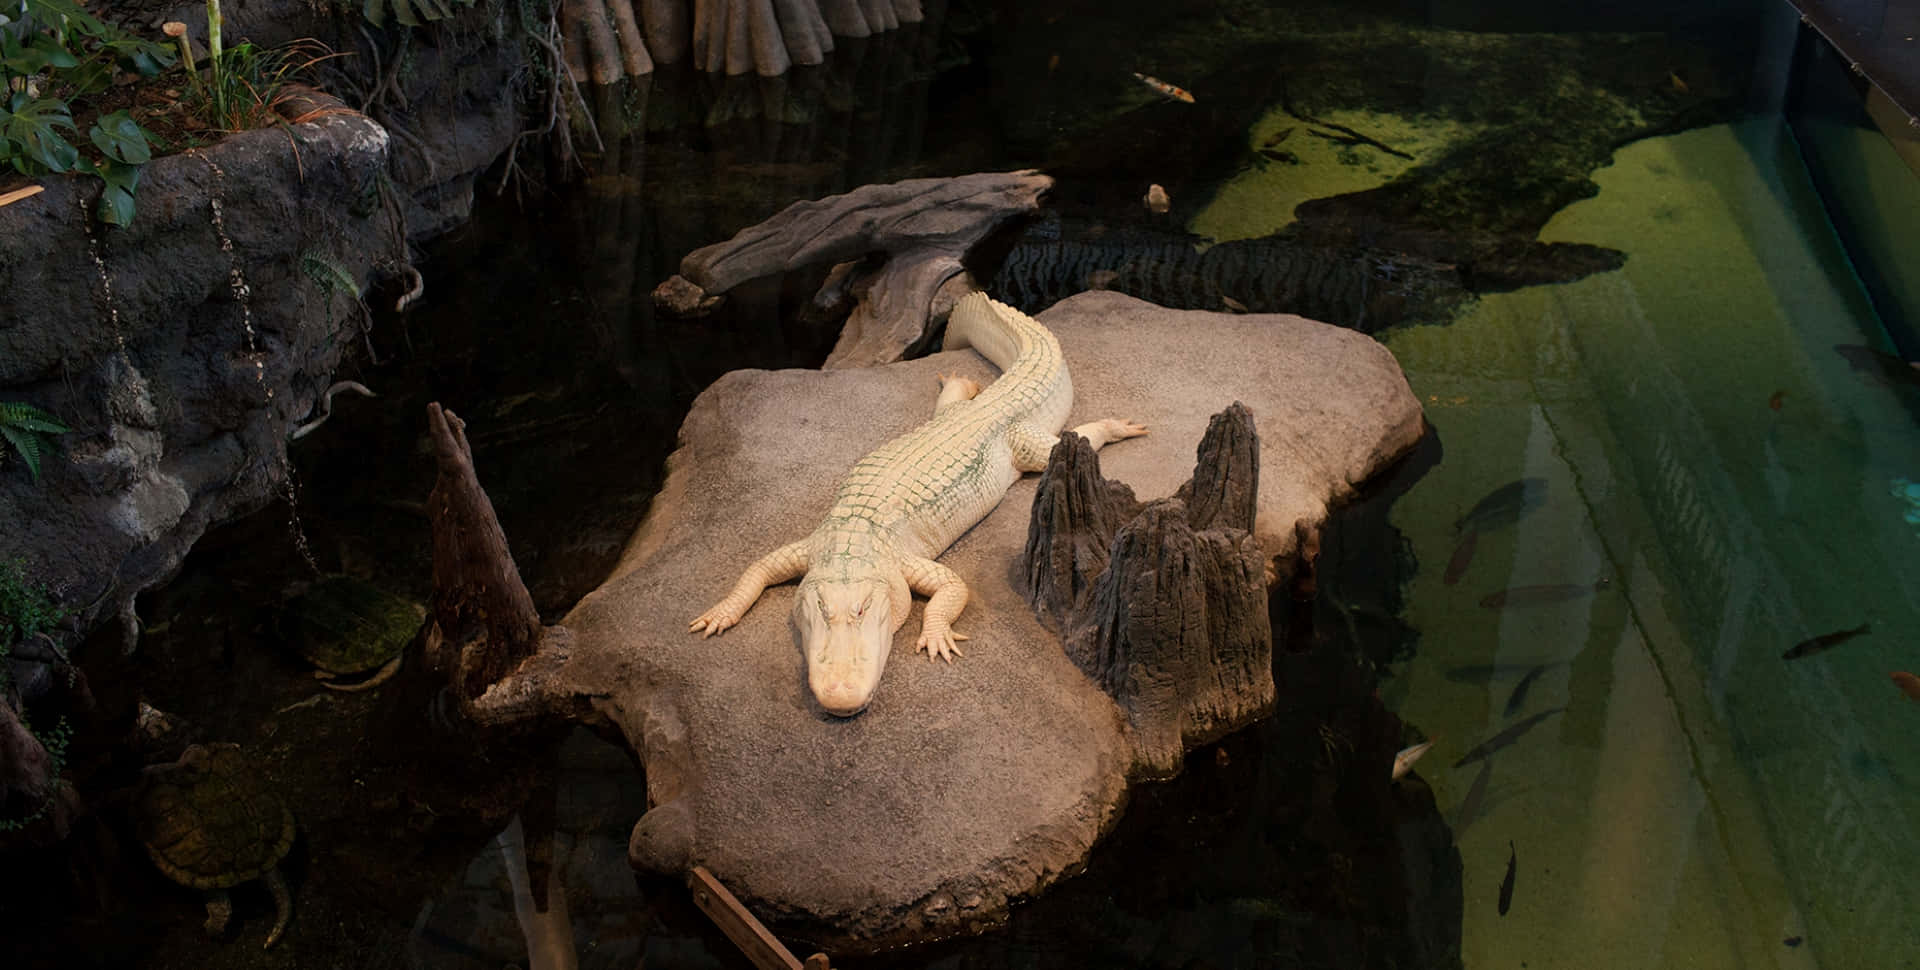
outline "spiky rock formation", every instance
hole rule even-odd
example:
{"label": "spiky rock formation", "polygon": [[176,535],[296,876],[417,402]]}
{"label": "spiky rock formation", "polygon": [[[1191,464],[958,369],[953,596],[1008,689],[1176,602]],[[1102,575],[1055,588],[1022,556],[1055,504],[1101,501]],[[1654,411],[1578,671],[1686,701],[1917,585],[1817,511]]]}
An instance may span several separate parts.
{"label": "spiky rock formation", "polygon": [[1126,486],[1101,478],[1097,456],[1082,438],[1069,434],[1056,447],[1035,494],[1024,561],[1034,608],[1062,634],[1068,657],[1120,704],[1129,722],[1139,775],[1169,776],[1178,772],[1186,748],[1216,739],[1264,715],[1274,703],[1264,558],[1254,535],[1260,444],[1249,410],[1238,403],[1213,417],[1200,447],[1193,477],[1172,497],[1140,506]]}

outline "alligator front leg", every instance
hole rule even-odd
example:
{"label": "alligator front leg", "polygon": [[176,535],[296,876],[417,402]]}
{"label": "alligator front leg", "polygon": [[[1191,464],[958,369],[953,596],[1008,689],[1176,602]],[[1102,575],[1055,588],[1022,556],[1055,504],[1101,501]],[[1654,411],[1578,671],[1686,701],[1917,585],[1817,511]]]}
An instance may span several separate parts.
{"label": "alligator front leg", "polygon": [[[1016,468],[1023,473],[1044,471],[1051,451],[1058,442],[1058,436],[1049,434],[1025,424],[1017,424],[1010,431],[1013,458]],[[1146,426],[1122,419],[1110,418],[1087,423],[1072,429],[1074,433],[1086,438],[1095,451],[1112,442],[1147,434],[1149,430]]]}
{"label": "alligator front leg", "polygon": [[731,592],[717,604],[689,623],[689,632],[700,632],[709,637],[737,624],[746,611],[756,602],[767,586],[797,578],[805,574],[809,566],[808,540],[801,540],[779,548],[751,565],[745,570]]}
{"label": "alligator front leg", "polygon": [[915,649],[926,652],[930,660],[938,658],[951,662],[952,656],[964,656],[955,643],[969,638],[953,631],[950,625],[964,609],[969,595],[966,585],[957,573],[933,560],[910,556],[900,556],[899,563],[903,574],[913,592],[930,597],[923,615],[923,628]]}
{"label": "alligator front leg", "polygon": [[965,376],[957,374],[952,375],[940,374],[936,377],[942,387],[936,402],[936,415],[950,405],[970,400],[979,394],[982,388],[978,382]]}

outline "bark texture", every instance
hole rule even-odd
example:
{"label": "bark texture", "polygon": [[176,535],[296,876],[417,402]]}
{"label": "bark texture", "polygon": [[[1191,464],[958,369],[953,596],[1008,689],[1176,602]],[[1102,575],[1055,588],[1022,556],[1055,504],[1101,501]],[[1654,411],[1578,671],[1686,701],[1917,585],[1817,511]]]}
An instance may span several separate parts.
{"label": "bark texture", "polygon": [[1193,477],[1173,497],[1138,506],[1127,486],[1101,478],[1097,457],[1084,441],[1069,433],[1055,448],[1032,505],[1025,559],[1031,601],[1044,620],[1062,633],[1068,657],[1120,704],[1129,721],[1138,774],[1156,778],[1177,773],[1186,750],[1234,731],[1269,712],[1274,701],[1271,632],[1266,605],[1266,561],[1253,535],[1258,487],[1259,442],[1249,410],[1238,402],[1212,419],[1200,447]]}

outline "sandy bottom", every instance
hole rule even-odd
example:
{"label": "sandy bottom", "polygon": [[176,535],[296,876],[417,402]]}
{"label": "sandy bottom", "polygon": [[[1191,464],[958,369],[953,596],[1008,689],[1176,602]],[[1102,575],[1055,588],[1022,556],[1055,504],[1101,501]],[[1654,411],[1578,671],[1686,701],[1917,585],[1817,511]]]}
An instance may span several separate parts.
{"label": "sandy bottom", "polygon": [[[1481,765],[1451,766],[1467,749],[1531,714],[1564,707],[1496,755],[1478,816],[1458,836],[1466,870],[1465,962],[1467,967],[1920,967],[1911,874],[1920,868],[1920,706],[1903,697],[1887,673],[1920,667],[1920,611],[1909,579],[1920,566],[1920,548],[1894,480],[1920,480],[1920,440],[1901,390],[1852,372],[1833,344],[1888,345],[1816,208],[1794,151],[1774,122],[1753,122],[1632,144],[1596,175],[1600,195],[1566,209],[1541,236],[1611,246],[1631,254],[1625,269],[1572,284],[1487,297],[1455,325],[1401,331],[1387,337],[1440,434],[1446,458],[1395,511],[1420,560],[1406,618],[1422,632],[1420,655],[1397,670],[1383,693],[1405,717],[1441,740],[1419,767],[1449,814],[1465,799]],[[1547,480],[1546,502],[1514,523],[1482,530],[1467,573],[1453,586],[1442,578],[1457,541],[1452,524],[1491,491],[1522,476]],[[1484,608],[1482,597],[1508,587],[1605,581],[1605,587],[1563,602]],[[1780,657],[1796,641],[1866,623],[1873,631],[1806,659]],[[1518,862],[1511,911],[1496,909],[1511,846]],[[1542,668],[1510,716],[1511,692],[1534,666]],[[1507,664],[1491,676],[1459,668]]]}

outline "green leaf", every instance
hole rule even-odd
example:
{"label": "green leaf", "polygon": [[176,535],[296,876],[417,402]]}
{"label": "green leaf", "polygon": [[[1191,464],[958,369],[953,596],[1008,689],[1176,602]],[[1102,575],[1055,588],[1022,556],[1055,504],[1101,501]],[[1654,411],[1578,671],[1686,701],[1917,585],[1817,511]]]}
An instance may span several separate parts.
{"label": "green leaf", "polygon": [[67,69],[77,66],[80,62],[78,58],[68,50],[60,39],[50,34],[36,34],[28,42],[29,48],[41,54],[44,59],[44,63],[56,69]]}
{"label": "green leaf", "polygon": [[4,437],[22,457],[26,464],[34,481],[38,482],[40,444],[34,433],[14,428],[0,423],[0,437]]}
{"label": "green leaf", "polygon": [[135,215],[135,197],[130,190],[109,184],[103,191],[98,204],[97,213],[102,222],[119,227],[125,228],[131,224]]}
{"label": "green leaf", "polygon": [[386,17],[385,0],[365,0],[362,11],[364,18],[375,27],[383,27]]}
{"label": "green leaf", "polygon": [[0,402],[0,425],[16,427],[30,431],[59,434],[72,431],[55,416],[32,405],[21,402]]}
{"label": "green leaf", "polygon": [[55,131],[61,126],[73,131],[74,126],[66,103],[51,98],[29,99],[25,91],[14,93],[9,105],[10,111],[0,135],[18,145],[18,151],[13,161],[16,168],[31,174],[23,165],[23,159],[52,172],[66,172],[74,169],[80,158],[77,150]]}
{"label": "green leaf", "polygon": [[132,165],[145,164],[152,156],[145,130],[131,118],[127,110],[120,110],[100,118],[90,130],[89,134],[93,143],[111,160]]}

